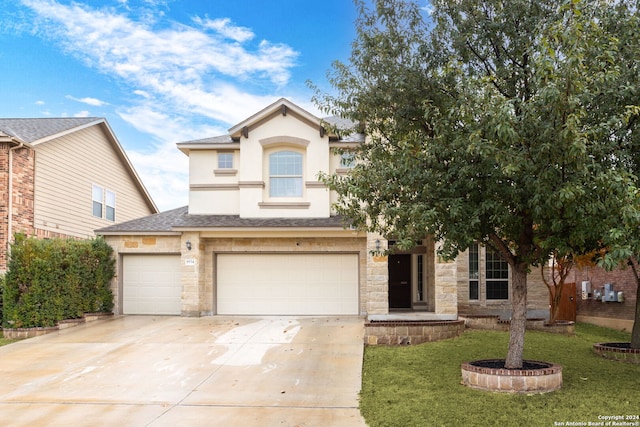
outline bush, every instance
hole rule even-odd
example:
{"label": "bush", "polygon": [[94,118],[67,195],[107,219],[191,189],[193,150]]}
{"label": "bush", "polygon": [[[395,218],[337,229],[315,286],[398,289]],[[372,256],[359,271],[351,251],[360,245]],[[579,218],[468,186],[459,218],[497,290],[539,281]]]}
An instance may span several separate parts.
{"label": "bush", "polygon": [[60,320],[78,318],[89,312],[110,312],[113,308],[113,297],[109,284],[115,273],[111,249],[103,239],[83,240],[70,240],[60,239],[42,240],[16,235],[15,243],[11,247],[11,254],[4,282],[2,319],[4,327],[11,328],[42,327],[55,326]]}

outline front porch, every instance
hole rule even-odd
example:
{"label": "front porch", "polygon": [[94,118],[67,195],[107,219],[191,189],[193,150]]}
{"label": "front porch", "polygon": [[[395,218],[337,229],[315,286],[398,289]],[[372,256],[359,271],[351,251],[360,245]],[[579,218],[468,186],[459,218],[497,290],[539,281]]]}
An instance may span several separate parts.
{"label": "front porch", "polygon": [[[437,256],[437,244],[428,235],[409,251],[394,250],[395,242],[374,234],[369,234],[367,240],[368,251],[367,268],[367,308],[366,312],[368,321],[446,321],[457,320],[458,312],[456,262],[445,261]],[[391,249],[387,255],[387,249]]]}

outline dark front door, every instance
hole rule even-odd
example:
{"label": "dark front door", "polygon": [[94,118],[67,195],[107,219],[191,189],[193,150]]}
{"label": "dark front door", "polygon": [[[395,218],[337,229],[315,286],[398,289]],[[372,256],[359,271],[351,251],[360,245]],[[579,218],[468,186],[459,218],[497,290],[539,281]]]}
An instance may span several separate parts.
{"label": "dark front door", "polygon": [[390,255],[388,259],[389,279],[389,308],[411,308],[411,254],[397,254],[395,255]]}

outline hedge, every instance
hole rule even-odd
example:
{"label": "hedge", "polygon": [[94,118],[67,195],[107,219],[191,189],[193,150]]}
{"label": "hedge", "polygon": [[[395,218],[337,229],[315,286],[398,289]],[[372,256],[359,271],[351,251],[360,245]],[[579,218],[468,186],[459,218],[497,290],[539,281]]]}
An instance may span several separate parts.
{"label": "hedge", "polygon": [[12,246],[8,268],[4,278],[2,322],[4,328],[54,327],[60,320],[79,318],[90,312],[111,312],[113,308],[113,296],[109,284],[115,273],[111,247],[101,238],[86,240],[56,239],[42,240],[16,235],[15,242]]}

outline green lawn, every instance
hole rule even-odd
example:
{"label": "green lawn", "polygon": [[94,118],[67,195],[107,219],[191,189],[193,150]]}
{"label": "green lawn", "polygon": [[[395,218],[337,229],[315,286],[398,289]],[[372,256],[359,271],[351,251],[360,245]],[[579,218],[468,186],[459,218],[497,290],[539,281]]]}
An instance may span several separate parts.
{"label": "green lawn", "polygon": [[0,336],[0,346],[3,346],[11,343],[14,342],[19,341],[15,339],[7,339]]}
{"label": "green lawn", "polygon": [[396,347],[370,346],[365,349],[362,390],[360,397],[361,412],[370,427],[416,426],[549,426],[596,423],[602,421],[599,416],[640,416],[640,366],[601,358],[593,353],[592,345],[597,342],[630,341],[630,334],[584,324],[577,324],[574,338],[543,332],[527,332],[525,344],[525,358],[557,363],[563,366],[563,388],[555,392],[539,395],[518,395],[485,392],[471,389],[461,385],[460,364],[465,361],[506,357],[509,333],[488,331],[467,331],[459,338],[414,346]]}

